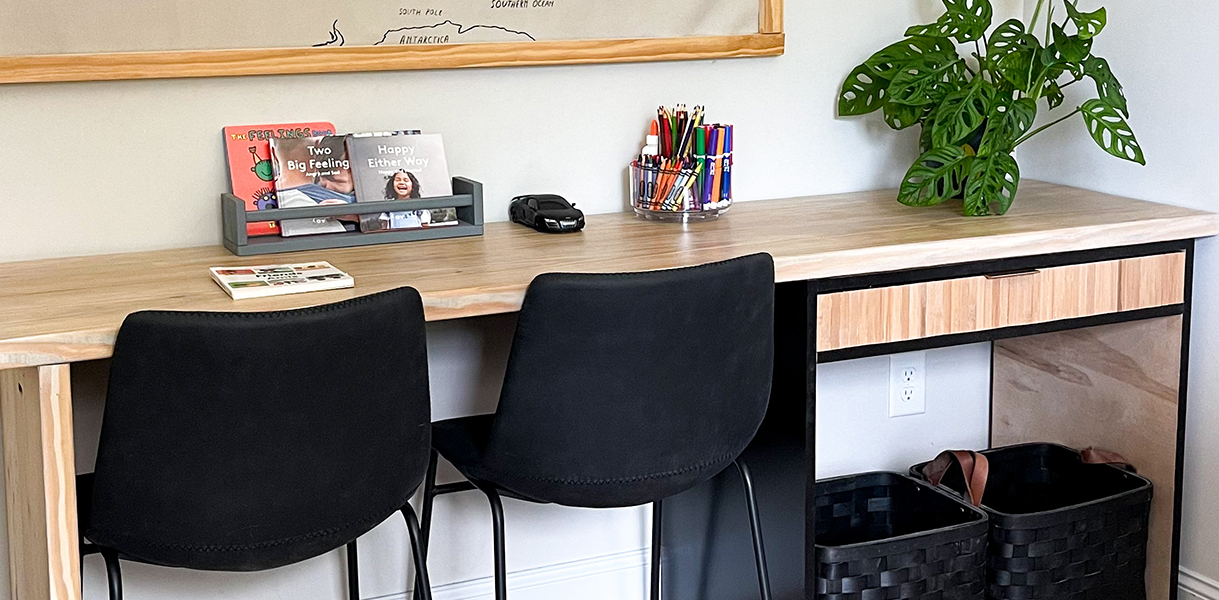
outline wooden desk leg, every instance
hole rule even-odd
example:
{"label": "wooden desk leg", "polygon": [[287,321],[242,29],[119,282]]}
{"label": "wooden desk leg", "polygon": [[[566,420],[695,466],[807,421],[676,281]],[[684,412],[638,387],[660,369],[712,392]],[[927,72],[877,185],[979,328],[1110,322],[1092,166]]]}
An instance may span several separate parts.
{"label": "wooden desk leg", "polygon": [[81,589],[76,498],[73,432],[69,369],[68,365],[0,370],[0,414],[3,430],[5,487],[12,600],[81,600]]}

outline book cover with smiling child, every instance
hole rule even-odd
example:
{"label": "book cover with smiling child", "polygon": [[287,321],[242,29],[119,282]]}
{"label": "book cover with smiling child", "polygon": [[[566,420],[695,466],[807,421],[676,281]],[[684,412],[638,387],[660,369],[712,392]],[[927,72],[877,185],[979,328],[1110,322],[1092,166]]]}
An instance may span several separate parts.
{"label": "book cover with smiling child", "polygon": [[[393,134],[355,134],[348,139],[348,154],[351,160],[357,202],[421,199],[453,195],[451,181],[441,135],[400,132]],[[360,231],[369,232],[444,226],[458,224],[456,209],[448,207],[364,215],[360,219]]]}

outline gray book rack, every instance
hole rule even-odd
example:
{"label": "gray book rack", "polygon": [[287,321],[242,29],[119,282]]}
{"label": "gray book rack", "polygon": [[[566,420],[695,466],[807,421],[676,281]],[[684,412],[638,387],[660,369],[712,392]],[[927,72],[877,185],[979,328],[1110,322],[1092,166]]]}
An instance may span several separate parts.
{"label": "gray book rack", "polygon": [[[454,177],[451,184],[456,195],[416,200],[369,202],[339,205],[267,210],[247,212],[245,201],[227,192],[221,195],[224,246],[235,255],[243,256],[402,242],[479,235],[483,234],[483,199],[482,184],[466,178]],[[457,208],[458,225],[382,232],[347,232],[290,237],[272,236],[247,236],[247,223],[307,218],[315,218],[415,210],[451,207]]]}

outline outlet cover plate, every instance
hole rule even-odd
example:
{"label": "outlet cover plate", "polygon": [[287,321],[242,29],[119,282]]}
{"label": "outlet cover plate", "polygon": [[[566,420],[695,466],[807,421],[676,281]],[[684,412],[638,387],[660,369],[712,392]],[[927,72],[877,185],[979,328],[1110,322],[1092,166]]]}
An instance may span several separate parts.
{"label": "outlet cover plate", "polygon": [[926,412],[926,351],[890,355],[890,389],[889,418],[923,414]]}

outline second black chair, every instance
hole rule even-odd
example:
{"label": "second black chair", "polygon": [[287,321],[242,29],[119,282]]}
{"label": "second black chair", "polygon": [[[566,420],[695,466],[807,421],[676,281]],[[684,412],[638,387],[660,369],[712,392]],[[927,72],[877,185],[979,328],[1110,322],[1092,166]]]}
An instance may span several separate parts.
{"label": "second black chair", "polygon": [[691,268],[641,273],[593,275],[547,273],[530,284],[519,318],[498,408],[494,414],[446,420],[433,424],[433,446],[471,482],[435,486],[436,452],[426,477],[422,517],[426,549],[434,496],[478,487],[491,503],[494,528],[496,599],[505,600],[507,594],[502,497],[588,508],[623,507],[653,503],[652,599],[659,599],[662,500],[689,489],[735,464],[742,478],[750,518],[761,597],[769,600],[770,593],[755,497],[749,471],[740,456],[760,426],[768,405],[773,359],[774,266],[769,255],[762,254]]}

